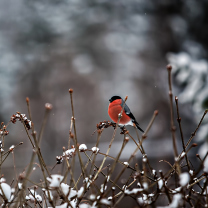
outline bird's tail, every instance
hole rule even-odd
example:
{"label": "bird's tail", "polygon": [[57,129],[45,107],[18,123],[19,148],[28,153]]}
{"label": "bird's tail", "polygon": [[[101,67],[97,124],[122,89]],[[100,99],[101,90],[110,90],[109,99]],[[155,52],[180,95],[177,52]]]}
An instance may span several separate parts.
{"label": "bird's tail", "polygon": [[137,121],[133,121],[133,122],[136,126],[141,132],[143,132],[145,131],[141,129]]}

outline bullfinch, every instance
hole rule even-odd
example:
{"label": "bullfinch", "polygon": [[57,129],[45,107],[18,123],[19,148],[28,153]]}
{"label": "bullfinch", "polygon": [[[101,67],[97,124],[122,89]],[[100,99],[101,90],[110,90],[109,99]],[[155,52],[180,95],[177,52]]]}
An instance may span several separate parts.
{"label": "bullfinch", "polygon": [[[110,117],[113,121],[117,123],[118,119],[118,114],[120,114],[122,110],[122,108],[124,104],[124,100],[119,96],[114,96],[109,99],[109,101],[110,101],[108,109],[108,113]],[[140,127],[134,116],[131,112],[128,106],[125,104],[122,114],[122,116],[119,122],[119,125],[129,125],[136,126],[140,131],[144,132]]]}

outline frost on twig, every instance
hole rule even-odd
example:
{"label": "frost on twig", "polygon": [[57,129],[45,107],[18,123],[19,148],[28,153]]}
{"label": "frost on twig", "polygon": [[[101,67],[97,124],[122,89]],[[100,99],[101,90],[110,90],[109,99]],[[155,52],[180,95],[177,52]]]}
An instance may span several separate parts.
{"label": "frost on twig", "polygon": [[25,114],[16,113],[18,114],[14,114],[12,115],[10,121],[11,119],[11,122],[15,124],[17,120],[21,121],[22,123],[23,121],[28,130],[30,130],[32,126],[32,122],[27,118]]}
{"label": "frost on twig", "polygon": [[82,152],[86,151],[87,150],[87,146],[85,144],[81,144],[79,147],[79,151]]}

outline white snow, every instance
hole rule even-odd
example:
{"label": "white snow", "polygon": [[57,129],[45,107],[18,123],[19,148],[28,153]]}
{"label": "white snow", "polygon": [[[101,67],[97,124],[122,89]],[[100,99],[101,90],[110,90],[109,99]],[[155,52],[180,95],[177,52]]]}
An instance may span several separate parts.
{"label": "white snow", "polygon": [[183,152],[182,151],[180,159],[181,158],[183,158],[186,154],[187,153]]}
{"label": "white snow", "polygon": [[66,195],[69,193],[69,189],[70,189],[69,185],[65,184],[66,183],[61,183],[60,188],[61,186],[61,189],[65,196]]}
{"label": "white snow", "polygon": [[13,144],[11,147],[10,145],[9,151],[13,151],[15,147]]}
{"label": "white snow", "polygon": [[164,182],[161,178],[158,182],[158,188],[161,189],[162,189],[162,188],[164,184]]}
{"label": "white snow", "polygon": [[75,152],[75,148],[71,148],[73,149],[65,150],[67,151],[63,152],[63,157],[66,157],[64,156],[68,157],[72,157],[73,156]]}
{"label": "white snow", "polygon": [[142,197],[138,197],[137,200],[138,204],[141,206],[145,205],[144,204],[144,201]]}
{"label": "white snow", "polygon": [[181,173],[179,177],[179,181],[180,185],[184,187],[184,186],[188,185],[189,181],[190,181],[190,177],[189,173],[185,172],[183,173]]}
{"label": "white snow", "polygon": [[173,190],[170,189],[171,192],[172,190],[172,193],[176,193],[180,192],[182,187],[177,187],[179,188],[176,188]]}
{"label": "white snow", "polygon": [[[43,188],[42,190],[45,194],[48,199],[50,194],[50,199],[53,200],[53,196],[51,191],[49,190],[48,192],[47,190]],[[49,192],[49,196],[48,194]]]}
{"label": "white snow", "polygon": [[125,185],[123,185],[122,190],[126,190],[127,186]]}
{"label": "white snow", "polygon": [[87,176],[84,180],[87,184],[86,188],[88,189],[90,186],[92,182]]}
{"label": "white snow", "polygon": [[143,191],[143,189],[141,188],[135,188],[131,190],[131,191],[127,189],[125,190],[124,191],[125,194],[128,195],[135,194],[135,195]]}
{"label": "white snow", "polygon": [[40,202],[42,202],[42,197],[41,196],[37,194],[36,196],[36,200]]}
{"label": "white snow", "polygon": [[189,173],[192,177],[193,175],[193,170],[190,170]]}
{"label": "white snow", "polygon": [[111,205],[111,201],[107,201],[109,200],[105,198],[102,198],[100,201],[101,204],[108,205],[110,206]]}
{"label": "white snow", "polygon": [[70,189],[69,196],[68,197],[69,201],[77,195],[77,191],[72,189]]}
{"label": "white snow", "polygon": [[96,199],[96,195],[92,194],[89,196],[89,198],[92,202],[93,201]]}
{"label": "white snow", "polygon": [[30,200],[30,197],[28,196],[25,197],[26,200]]}
{"label": "white snow", "polygon": [[24,197],[27,199],[25,200],[30,200],[32,202],[39,201],[37,202],[42,202],[42,197],[33,190],[31,188],[29,196]]}
{"label": "white snow", "polygon": [[206,195],[208,192],[208,186],[206,186],[206,187],[203,194]]}
{"label": "white snow", "polygon": [[86,151],[87,150],[87,146],[85,144],[81,144],[79,147],[79,151],[82,152]]}
{"label": "white snow", "polygon": [[28,123],[30,128],[32,127],[32,121],[31,123],[30,119]]}
{"label": "white snow", "polygon": [[129,165],[129,163],[128,162],[124,162],[124,165],[128,167]]}
{"label": "white snow", "polygon": [[12,188],[11,191],[12,194],[16,193],[15,192],[15,188]]}
{"label": "white snow", "polygon": [[114,198],[111,196],[107,198],[109,199],[108,200],[110,201]]}
{"label": "white snow", "polygon": [[92,147],[92,149],[91,149],[94,154],[95,152],[96,156],[100,150],[98,147]]}
{"label": "white snow", "polygon": [[138,204],[141,206],[148,205],[146,204],[151,204],[152,203],[152,199],[154,196],[154,194],[148,194],[150,195],[144,194],[143,193],[142,197],[138,197],[137,200]]}
{"label": "white snow", "polygon": [[35,201],[35,200],[34,196],[30,194],[29,196],[29,200],[33,202]]}
{"label": "white snow", "polygon": [[[2,195],[4,194],[7,200],[10,201],[12,189],[11,188],[7,183],[2,183],[0,184],[1,188],[0,191],[0,195],[4,196]],[[3,194],[2,192],[3,190]]]}
{"label": "white snow", "polygon": [[83,195],[84,191],[84,187],[81,187],[79,191],[77,193],[77,197],[79,198]]}
{"label": "white snow", "polygon": [[87,176],[84,180],[85,183],[86,181],[86,184],[89,180],[89,178]]}
{"label": "white snow", "polygon": [[51,178],[49,177],[47,177],[47,179],[50,183],[50,185],[48,185],[52,188],[55,188],[60,186],[60,184],[64,177],[60,175],[56,174],[52,175],[51,174]]}
{"label": "white snow", "polygon": [[148,188],[148,184],[149,183],[145,182],[143,184],[144,189],[147,190]]}
{"label": "white snow", "polygon": [[6,181],[6,179],[2,177],[1,179],[0,177],[0,183],[5,183]]}
{"label": "white snow", "polygon": [[152,171],[153,176],[154,175],[156,175],[156,170],[154,168]]}
{"label": "white snow", "polygon": [[22,187],[22,183],[18,183],[18,187],[21,191]]}
{"label": "white snow", "polygon": [[100,192],[103,193],[105,189],[106,191],[107,187],[106,184],[104,187],[104,184],[101,184]]}
{"label": "white snow", "polygon": [[26,196],[26,200],[30,200],[32,202],[39,201],[37,202],[42,202],[42,197],[33,190],[30,190],[31,194],[30,192],[29,196]]}

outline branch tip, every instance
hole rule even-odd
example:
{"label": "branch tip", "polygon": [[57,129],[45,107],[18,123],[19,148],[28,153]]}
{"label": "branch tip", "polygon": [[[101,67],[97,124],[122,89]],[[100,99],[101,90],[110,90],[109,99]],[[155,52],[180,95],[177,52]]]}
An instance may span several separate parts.
{"label": "branch tip", "polygon": [[168,65],[167,65],[166,69],[167,67],[167,70],[171,71],[172,70],[172,66],[170,64]]}
{"label": "branch tip", "polygon": [[193,143],[192,146],[193,147],[195,147],[199,145],[197,143]]}
{"label": "branch tip", "polygon": [[47,104],[46,102],[45,107],[47,110],[51,110],[53,108],[52,104],[48,103]]}
{"label": "branch tip", "polygon": [[26,97],[26,102],[29,103],[29,97]]}
{"label": "branch tip", "polygon": [[71,94],[73,93],[73,89],[71,87],[69,90],[70,95]]}
{"label": "branch tip", "polygon": [[158,115],[159,111],[157,110],[155,110],[154,113],[155,116]]}

